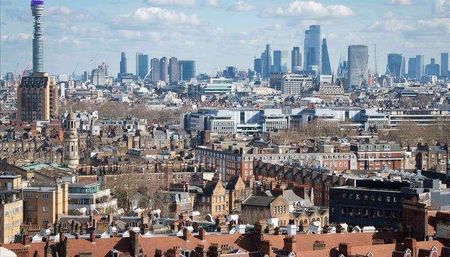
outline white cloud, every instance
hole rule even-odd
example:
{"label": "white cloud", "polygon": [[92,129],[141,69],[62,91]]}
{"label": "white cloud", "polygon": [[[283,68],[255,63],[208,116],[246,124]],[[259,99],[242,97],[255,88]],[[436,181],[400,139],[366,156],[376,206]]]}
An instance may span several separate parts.
{"label": "white cloud", "polygon": [[211,7],[219,7],[220,5],[220,0],[145,0],[146,3],[152,6],[163,6],[184,7],[194,7],[199,5]]}
{"label": "white cloud", "polygon": [[129,21],[137,23],[155,23],[165,25],[191,25],[195,26],[201,24],[196,14],[188,15],[182,12],[178,12],[157,7],[149,7],[147,8],[139,8],[134,12],[128,15],[122,16],[122,22],[126,22]]}
{"label": "white cloud", "polygon": [[384,17],[384,18],[385,19],[376,21],[365,29],[370,32],[402,32],[407,31],[414,30],[414,27],[408,22],[398,19],[394,16],[390,16],[388,12]]}
{"label": "white cloud", "polygon": [[403,5],[410,5],[412,4],[412,0],[390,0],[391,5],[392,4]]}
{"label": "white cloud", "polygon": [[434,13],[440,17],[450,17],[450,0],[431,0],[434,2],[432,6],[433,13]]}
{"label": "white cloud", "polygon": [[202,5],[206,6],[215,7],[219,7],[220,5],[220,0],[203,0],[202,3]]}
{"label": "white cloud", "polygon": [[146,1],[149,5],[158,6],[175,6],[188,7],[195,6],[196,4],[196,0],[146,0]]}
{"label": "white cloud", "polygon": [[32,36],[30,34],[24,33],[18,33],[16,34],[6,35],[2,35],[0,39],[1,39],[1,42],[16,43],[16,42],[27,41],[31,40]]}
{"label": "white cloud", "polygon": [[61,20],[66,21],[67,19],[82,20],[87,20],[90,16],[88,12],[69,8],[70,7],[64,6],[53,6],[48,9],[47,14],[50,18],[56,18],[57,20]]}
{"label": "white cloud", "polygon": [[285,6],[267,9],[263,11],[263,15],[270,16],[294,17],[313,18],[322,18],[331,17],[335,18],[344,17],[354,16],[355,14],[349,7],[342,5],[325,5],[321,3],[312,0],[306,1],[297,0]]}
{"label": "white cloud", "polygon": [[228,10],[233,11],[240,12],[251,11],[255,9],[256,8],[252,5],[243,1],[240,0],[236,2],[233,5],[228,8]]}

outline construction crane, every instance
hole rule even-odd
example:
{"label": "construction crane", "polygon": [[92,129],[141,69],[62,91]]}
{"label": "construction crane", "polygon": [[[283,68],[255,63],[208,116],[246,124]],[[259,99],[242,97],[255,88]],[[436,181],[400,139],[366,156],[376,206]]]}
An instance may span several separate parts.
{"label": "construction crane", "polygon": [[76,71],[79,65],[79,61],[77,61],[76,65],[72,73],[72,80],[74,78],[75,74]]}

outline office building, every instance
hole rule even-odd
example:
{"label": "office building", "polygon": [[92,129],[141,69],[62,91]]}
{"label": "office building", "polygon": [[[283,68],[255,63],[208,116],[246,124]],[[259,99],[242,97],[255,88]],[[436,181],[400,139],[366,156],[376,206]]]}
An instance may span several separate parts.
{"label": "office building", "polygon": [[332,73],[330,61],[328,50],[327,43],[326,39],[324,37],[322,44],[322,62],[321,75],[332,75]]}
{"label": "office building", "polygon": [[58,117],[58,90],[55,78],[50,76],[44,72],[37,72],[28,77],[23,77],[20,85],[17,90],[17,119],[21,121],[30,122],[38,120],[48,120]]}
{"label": "office building", "polygon": [[156,83],[160,80],[160,62],[158,58],[152,58],[150,62],[150,66],[151,82]]}
{"label": "office building", "polygon": [[448,78],[449,68],[449,54],[447,53],[441,53],[441,63],[440,61],[441,67],[441,77]]}
{"label": "office building", "polygon": [[404,58],[402,55],[402,54],[393,53],[389,53],[388,56],[387,68],[386,73],[395,77],[396,78],[398,78],[403,77],[404,63]]}
{"label": "office building", "polygon": [[275,73],[287,72],[287,65],[288,53],[287,51],[275,50],[273,52],[273,65],[272,72]]}
{"label": "office building", "polygon": [[304,48],[304,68],[307,72],[311,73],[315,73],[315,75],[320,75],[321,61],[321,32],[320,25],[311,25],[309,29],[305,31]]}
{"label": "office building", "polygon": [[424,75],[424,56],[422,55],[416,55],[416,59],[415,64],[416,64],[415,68],[416,74],[416,79],[420,80]]}
{"label": "office building", "polygon": [[139,79],[144,79],[148,72],[149,68],[149,56],[145,54],[141,53],[136,53],[136,74]]}
{"label": "office building", "polygon": [[196,74],[196,68],[195,61],[189,60],[180,60],[179,62],[181,78],[182,81],[189,81],[194,78],[195,78]]}
{"label": "office building", "polygon": [[72,214],[85,211],[87,212],[83,214],[90,215],[93,211],[97,211],[103,214],[113,212],[117,209],[117,199],[111,197],[110,189],[101,189],[99,181],[94,183],[73,183],[69,185],[68,192],[69,197],[68,210],[69,214]]}
{"label": "office building", "polygon": [[271,49],[270,44],[267,44],[266,47],[265,51],[263,52],[261,56],[262,62],[262,75],[263,79],[268,79],[270,76],[271,71],[272,73],[272,62]]}
{"label": "office building", "polygon": [[107,84],[107,80],[106,78],[108,73],[107,72],[107,68],[106,64],[101,64],[103,65],[100,65],[95,69],[92,70],[91,77],[91,83],[95,85],[96,86],[103,86]]}
{"label": "office building", "polygon": [[425,67],[425,75],[430,76],[439,76],[440,74],[440,65],[436,63],[434,58],[431,58],[430,64],[427,64]]}
{"label": "office building", "polygon": [[281,88],[282,94],[295,95],[299,95],[306,90],[311,88],[313,83],[312,84],[313,80],[312,77],[308,76],[301,75],[297,74],[289,73],[288,74],[284,74],[281,81]]}
{"label": "office building", "polygon": [[357,88],[367,83],[368,79],[368,47],[363,45],[352,45],[348,47],[348,78],[347,91],[351,90],[351,88]]}
{"label": "office building", "polygon": [[410,58],[409,57],[408,64],[408,77],[411,78],[416,78],[416,58],[414,57]]}
{"label": "office building", "polygon": [[291,52],[291,72],[293,73],[297,73],[301,71],[302,65],[301,66],[302,60],[302,56],[300,52],[300,48],[298,47],[293,47],[293,48]]}
{"label": "office building", "polygon": [[254,61],[254,70],[257,75],[262,75],[262,59],[260,58],[255,58]]}
{"label": "office building", "polygon": [[125,53],[123,52],[121,53],[120,68],[120,74],[126,74],[127,72],[127,58]]}
{"label": "office building", "polygon": [[33,225],[43,228],[45,228],[49,225],[55,224],[62,215],[68,215],[68,184],[64,183],[48,186],[32,186],[23,188],[24,214],[24,222]]}
{"label": "office building", "polygon": [[[0,175],[0,244],[14,243],[15,237],[20,234],[21,230],[21,225],[23,222],[23,202],[21,194],[22,183],[20,175]],[[2,253],[0,249],[0,256]]]}
{"label": "office building", "polygon": [[172,84],[177,84],[180,79],[180,74],[178,58],[173,57],[169,59],[169,65],[168,69],[169,77],[169,82]]}
{"label": "office building", "polygon": [[167,57],[162,57],[160,60],[160,64],[159,73],[160,71],[159,79],[162,81],[167,82],[169,81],[168,70],[168,65],[169,65]]}

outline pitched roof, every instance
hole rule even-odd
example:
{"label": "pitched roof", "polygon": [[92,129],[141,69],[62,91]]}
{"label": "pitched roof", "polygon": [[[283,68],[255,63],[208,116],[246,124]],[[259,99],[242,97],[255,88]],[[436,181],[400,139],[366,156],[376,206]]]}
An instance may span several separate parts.
{"label": "pitched roof", "polygon": [[273,202],[276,198],[277,197],[269,196],[249,196],[242,204],[242,205],[251,206],[268,207],[272,201]]}

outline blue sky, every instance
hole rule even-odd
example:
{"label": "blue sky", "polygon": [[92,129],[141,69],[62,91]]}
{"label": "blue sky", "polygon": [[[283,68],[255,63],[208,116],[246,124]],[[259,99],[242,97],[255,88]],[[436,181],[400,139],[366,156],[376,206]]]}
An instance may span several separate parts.
{"label": "blue sky", "polygon": [[[294,46],[303,47],[304,31],[309,25],[318,24],[322,25],[322,36],[327,38],[332,66],[334,71],[341,56],[345,59],[347,46],[351,44],[365,44],[370,46],[370,69],[374,68],[373,45],[377,45],[377,69],[384,72],[388,52],[404,53],[407,57],[424,53],[427,64],[432,56],[439,62],[439,52],[450,52],[450,0],[317,0],[311,1],[293,0],[89,0],[45,0],[44,32],[45,70],[52,74],[71,74],[78,62],[77,74],[90,69],[102,62],[106,62],[114,75],[118,71],[120,51],[127,52],[129,71],[135,72],[135,52],[148,53],[151,57],[174,56],[179,58],[197,60],[197,72],[213,72],[232,64],[241,69],[252,68],[254,56],[260,54],[266,43],[270,43],[273,49],[289,50]],[[1,8],[0,34],[1,44],[1,75],[8,71],[22,70],[31,63],[32,18],[28,0],[0,0]]]}

